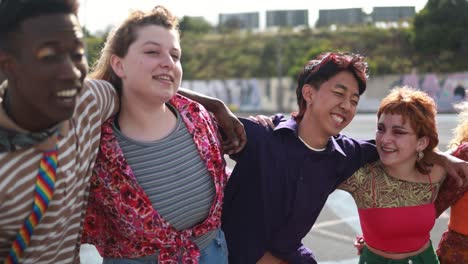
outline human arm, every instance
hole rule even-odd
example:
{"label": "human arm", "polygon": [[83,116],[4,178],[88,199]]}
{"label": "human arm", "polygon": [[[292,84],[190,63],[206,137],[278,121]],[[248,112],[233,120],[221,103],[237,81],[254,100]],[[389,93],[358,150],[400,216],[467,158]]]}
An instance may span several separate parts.
{"label": "human arm", "polygon": [[267,252],[255,263],[258,264],[280,264],[285,263],[285,262],[278,258],[274,256],[269,252]]}
{"label": "human arm", "polygon": [[360,184],[363,184],[358,180],[362,180],[359,177],[362,173],[358,170],[352,175],[344,181],[339,184],[337,188],[337,189],[345,191],[351,194],[352,194],[358,189]]}
{"label": "human arm", "polygon": [[303,246],[299,247],[301,248],[298,248],[294,258],[292,258],[288,261],[285,261],[272,255],[270,252],[266,252],[262,257],[262,258],[257,261],[256,264],[286,264],[290,263],[311,264],[315,264],[317,263],[311,251],[307,248]]}
{"label": "human arm", "polygon": [[294,251],[287,255],[283,255],[284,261],[280,258],[275,256],[271,253],[270,252],[266,252],[262,258],[258,261],[257,260],[257,264],[283,264],[287,263],[296,264],[317,264],[315,257],[310,249],[301,244],[301,246]]}
{"label": "human arm", "polygon": [[101,115],[101,122],[103,122],[109,118],[117,113],[119,108],[119,98],[116,91],[112,85],[112,84],[108,82],[103,80],[91,79],[86,79],[84,84],[85,88],[90,90],[97,100],[97,104],[99,108],[99,112]]}
{"label": "human arm", "polygon": [[[427,160],[429,164],[437,164],[443,167],[448,174],[455,179],[459,186],[463,185],[463,183],[467,184],[468,174],[468,162],[462,160],[447,153],[439,151],[435,151],[428,154]],[[260,124],[264,126],[269,126],[273,128],[279,123],[279,119],[276,115],[269,117],[262,115],[258,115],[254,117],[250,115],[249,119]],[[337,188],[346,190],[346,184],[340,186]],[[465,152],[468,152],[468,147],[465,147]]]}
{"label": "human arm", "polygon": [[443,167],[449,176],[455,179],[459,187],[466,185],[468,176],[468,162],[447,153],[446,153],[437,150],[432,152],[427,155],[428,156],[426,160],[429,164],[437,164]]}
{"label": "human arm", "polygon": [[261,125],[265,127],[269,127],[273,129],[275,128],[277,124],[274,123],[275,117],[276,116],[268,116],[260,114],[261,115],[252,116],[252,115],[248,117],[248,119]]}
{"label": "human arm", "polygon": [[[463,187],[459,187],[456,180],[452,177],[447,177],[440,188],[435,202],[436,212],[438,217],[449,207],[458,201],[464,194],[468,190],[468,186]],[[468,143],[464,143],[454,151],[453,155],[460,158],[464,160],[468,160]]]}
{"label": "human arm", "polygon": [[440,188],[435,201],[435,205],[437,217],[438,217],[446,210],[457,201],[461,198],[467,189],[468,188],[459,187],[457,181],[452,177],[447,177]]}
{"label": "human arm", "polygon": [[[263,115],[249,116],[248,119],[261,125],[265,127],[269,127],[273,129],[283,120],[284,120],[284,116],[281,114],[275,114],[277,115],[267,116]],[[345,191],[352,194],[356,191],[362,182],[365,177],[359,177],[359,171],[357,171],[350,177],[349,177],[339,184],[337,188]],[[373,147],[367,148],[371,151],[367,151],[365,147],[363,147],[363,153],[371,152],[375,154],[375,148]],[[376,143],[372,140],[368,141],[364,141],[366,145],[368,144],[373,145]],[[360,147],[359,141],[354,141],[354,145],[356,145],[356,149]],[[362,162],[362,165],[368,162],[369,160]],[[371,157],[376,155],[370,154]],[[371,160],[375,160],[372,157]]]}
{"label": "human arm", "polygon": [[213,113],[220,128],[222,128],[222,131],[225,137],[222,143],[223,148],[226,154],[233,154],[238,152],[243,149],[247,141],[245,132],[243,124],[239,120],[229,109],[221,100],[211,97],[183,88],[179,88],[178,93],[195,101],[201,104],[209,111]]}
{"label": "human arm", "polygon": [[249,116],[248,119],[261,125],[265,127],[269,127],[273,129],[281,122],[286,120],[283,114],[279,113],[276,114],[271,116],[262,115],[262,114],[254,116]]}

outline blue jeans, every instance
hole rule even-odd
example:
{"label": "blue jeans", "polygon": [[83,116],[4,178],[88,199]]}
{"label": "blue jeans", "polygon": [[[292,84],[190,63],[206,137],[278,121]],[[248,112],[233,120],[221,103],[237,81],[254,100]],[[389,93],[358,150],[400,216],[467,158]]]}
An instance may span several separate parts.
{"label": "blue jeans", "polygon": [[[215,238],[202,250],[200,252],[199,264],[228,264],[228,254],[227,245],[224,232],[219,228]],[[152,256],[143,257],[136,259],[126,259],[108,258],[104,258],[103,264],[157,264],[157,255],[150,255]]]}
{"label": "blue jeans", "polygon": [[216,236],[200,253],[201,253],[199,261],[199,264],[228,264],[228,252],[227,245],[224,233],[221,229],[218,229],[218,232]]}

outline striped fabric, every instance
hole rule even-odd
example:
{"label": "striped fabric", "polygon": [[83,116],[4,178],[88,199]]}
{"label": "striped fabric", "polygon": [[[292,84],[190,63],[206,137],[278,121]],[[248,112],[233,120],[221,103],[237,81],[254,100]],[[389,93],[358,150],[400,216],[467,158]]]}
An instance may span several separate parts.
{"label": "striped fabric", "polygon": [[[157,141],[149,142],[137,141],[125,136],[116,127],[112,128],[127,161],[135,175],[138,183],[148,196],[154,207],[162,217],[179,231],[190,228],[204,221],[207,217],[215,196],[215,187],[212,179],[198,151],[194,142],[177,110],[173,106],[167,105],[177,116],[177,124],[175,130],[168,136]],[[204,249],[216,235],[217,230],[213,230],[193,240],[200,249]]]}
{"label": "striped fabric", "polygon": [[223,191],[228,178],[225,168],[225,162],[222,155],[220,143],[216,127],[209,113],[200,105],[179,95],[175,95],[169,103],[177,108],[215,185],[215,196],[208,217],[202,222],[189,229],[178,231],[163,217],[155,210],[148,196],[136,180],[135,175],[126,158],[116,138],[112,127],[116,118],[111,118],[102,125],[100,148],[91,179],[91,192],[85,222],[82,242],[94,244],[103,257],[116,258],[132,258],[151,255],[159,250],[158,263],[198,263],[199,250],[191,239],[200,236],[220,227],[221,209],[223,197]]}
{"label": "striped fabric", "polygon": [[[85,87],[78,98],[75,112],[72,118],[64,122],[69,128],[66,132],[60,133],[60,138],[57,145],[58,149],[58,164],[54,195],[46,212],[32,234],[30,243],[19,262],[23,263],[45,264],[56,263],[77,263],[80,238],[79,234],[82,227],[82,220],[88,198],[89,181],[99,145],[101,124],[115,112],[116,108],[117,97],[114,90],[110,84],[106,82],[93,80],[85,80]],[[0,153],[0,263],[4,262],[19,229],[30,213],[34,197],[35,185],[38,167],[43,151],[35,147]],[[0,116],[0,121],[6,117]]]}
{"label": "striped fabric", "polygon": [[30,239],[34,229],[40,221],[46,210],[52,198],[54,190],[56,178],[57,160],[57,149],[56,146],[53,150],[44,152],[41,160],[39,166],[36,182],[33,207],[32,211],[20,229],[12,246],[5,262],[5,264],[15,264],[19,263],[19,259],[30,242]]}

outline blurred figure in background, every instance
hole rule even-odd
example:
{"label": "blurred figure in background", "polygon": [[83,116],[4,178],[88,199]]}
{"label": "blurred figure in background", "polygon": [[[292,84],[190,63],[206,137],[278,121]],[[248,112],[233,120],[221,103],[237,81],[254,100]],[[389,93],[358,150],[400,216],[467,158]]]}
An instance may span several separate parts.
{"label": "blurred figure in background", "polygon": [[[435,203],[438,217],[450,206],[450,217],[447,231],[443,234],[438,246],[437,253],[442,264],[451,264],[468,263],[468,186],[458,187],[454,179],[448,178],[442,185],[438,196]],[[455,107],[460,111],[459,116],[459,122],[454,131],[454,137],[449,146],[455,156],[468,161],[468,102],[465,101]]]}

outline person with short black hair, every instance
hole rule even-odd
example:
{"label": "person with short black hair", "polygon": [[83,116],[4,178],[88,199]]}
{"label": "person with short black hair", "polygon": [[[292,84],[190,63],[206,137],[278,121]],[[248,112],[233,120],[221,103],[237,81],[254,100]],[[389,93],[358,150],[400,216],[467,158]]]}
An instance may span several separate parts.
{"label": "person with short black hair", "polygon": [[[112,85],[106,81],[85,79],[87,71],[83,33],[77,18],[78,1],[74,0],[0,0],[0,70],[7,78],[0,86],[0,262],[13,263],[79,263],[80,232],[87,201],[89,181],[99,145],[101,124],[118,111],[118,97]],[[216,100],[214,111],[229,138],[223,146],[232,152],[246,144],[242,126],[224,104]]]}
{"label": "person with short black hair", "polygon": [[[307,62],[298,78],[296,92],[299,111],[292,114],[292,119],[280,120],[278,115],[269,121],[274,127],[267,127],[266,122],[259,125],[255,121],[241,119],[244,125],[248,139],[246,147],[233,157],[237,162],[226,188],[223,208],[222,227],[228,243],[230,263],[266,263],[316,263],[315,257],[311,250],[304,246],[301,241],[311,229],[326,201],[329,194],[361,167],[378,159],[376,148],[372,141],[361,141],[339,134],[354,118],[360,97],[366,89],[367,65],[363,57],[357,54],[333,52],[326,52]],[[441,165],[455,177],[461,179],[468,174],[468,163],[452,158],[447,154],[434,154],[427,150],[426,159]]]}
{"label": "person with short black hair", "polygon": [[0,212],[0,261],[8,263],[70,263],[78,261],[79,232],[87,198],[86,194],[91,170],[96,156],[100,135],[100,124],[116,111],[116,97],[113,87],[107,82],[85,80],[87,69],[82,31],[77,18],[77,0],[51,0],[31,1],[1,0],[0,7],[0,69],[5,75],[7,80],[1,84],[0,131]]}
{"label": "person with short black hair", "polygon": [[244,124],[248,140],[245,148],[233,157],[237,162],[226,188],[223,209],[222,226],[228,243],[230,263],[278,263],[282,261],[289,263],[316,263],[315,255],[300,242],[312,227],[331,192],[357,169],[367,163],[377,159],[378,155],[372,142],[355,140],[338,133],[350,123],[355,115],[360,96],[366,90],[367,72],[367,64],[364,57],[358,54],[331,52],[327,52],[307,62],[298,77],[296,91],[299,111],[292,114],[292,118],[278,124],[274,129],[264,127],[249,120],[240,119]]}

